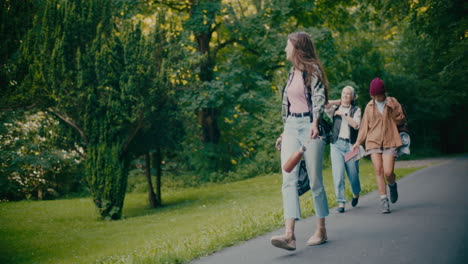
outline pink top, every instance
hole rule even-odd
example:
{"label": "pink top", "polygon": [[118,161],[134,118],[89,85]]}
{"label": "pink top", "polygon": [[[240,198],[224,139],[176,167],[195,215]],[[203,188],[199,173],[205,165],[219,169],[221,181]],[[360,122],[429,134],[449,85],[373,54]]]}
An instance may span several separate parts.
{"label": "pink top", "polygon": [[289,109],[291,113],[301,113],[309,111],[304,91],[304,82],[302,76],[302,71],[294,70],[292,79],[287,88],[287,96],[290,103],[290,109]]}

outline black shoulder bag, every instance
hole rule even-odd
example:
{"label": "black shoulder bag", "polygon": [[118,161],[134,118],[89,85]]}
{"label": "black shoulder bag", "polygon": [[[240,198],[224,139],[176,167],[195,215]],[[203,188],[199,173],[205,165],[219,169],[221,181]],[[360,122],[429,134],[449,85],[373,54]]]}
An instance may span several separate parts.
{"label": "black shoulder bag", "polygon": [[300,196],[307,192],[309,189],[310,191],[310,184],[308,174],[306,168],[305,160],[301,160],[300,162],[299,169],[297,185],[298,195]]}

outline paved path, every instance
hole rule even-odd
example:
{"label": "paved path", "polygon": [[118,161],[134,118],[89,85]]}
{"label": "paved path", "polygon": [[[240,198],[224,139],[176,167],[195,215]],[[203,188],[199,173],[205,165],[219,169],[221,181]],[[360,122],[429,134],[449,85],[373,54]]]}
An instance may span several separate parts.
{"label": "paved path", "polygon": [[333,208],[327,220],[327,226],[329,241],[321,246],[307,247],[305,243],[314,230],[315,216],[299,221],[296,225],[297,250],[293,252],[275,248],[270,244],[270,236],[283,233],[283,229],[261,236],[236,246],[225,249],[210,256],[194,261],[201,264],[218,264],[303,263],[339,263],[350,264],[354,263],[385,264],[409,263],[413,264],[422,263],[427,264],[468,263],[468,156],[463,156],[423,169],[409,175],[398,181],[400,200],[395,204],[391,204],[392,214],[380,214],[378,196],[376,192],[363,196],[355,209],[347,205],[348,210],[343,214],[336,214]]}

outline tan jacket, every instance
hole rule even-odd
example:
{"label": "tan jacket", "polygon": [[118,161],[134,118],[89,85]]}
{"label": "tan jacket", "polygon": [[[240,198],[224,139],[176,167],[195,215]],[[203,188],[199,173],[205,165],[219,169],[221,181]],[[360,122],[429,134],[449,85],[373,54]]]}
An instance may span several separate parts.
{"label": "tan jacket", "polygon": [[402,110],[402,107],[394,97],[388,97],[382,114],[379,112],[373,100],[368,103],[365,109],[363,118],[361,122],[357,140],[356,143],[360,145],[365,141],[366,150],[378,148],[395,148],[401,146],[402,144],[397,127],[400,124],[404,122],[405,117]]}

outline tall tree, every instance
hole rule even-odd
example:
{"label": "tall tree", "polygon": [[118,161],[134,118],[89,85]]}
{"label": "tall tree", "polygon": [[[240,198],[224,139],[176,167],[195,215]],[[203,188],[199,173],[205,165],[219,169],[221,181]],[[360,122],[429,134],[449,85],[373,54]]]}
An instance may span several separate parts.
{"label": "tall tree", "polygon": [[137,27],[130,26],[121,31],[128,23],[123,22],[113,15],[113,10],[110,2],[75,0],[71,1],[47,0],[44,9],[36,19],[33,29],[29,31],[21,48],[21,56],[19,64],[27,69],[27,75],[17,81],[22,89],[37,89],[41,95],[38,99],[38,107],[47,109],[75,131],[75,141],[85,149],[85,169],[92,196],[100,217],[107,219],[120,219],[122,211],[132,148],[147,122],[151,122],[158,113],[160,94],[165,94],[171,85],[165,67],[172,62],[161,58],[168,54],[159,50],[167,50],[166,36],[162,37],[159,42],[149,42]]}

